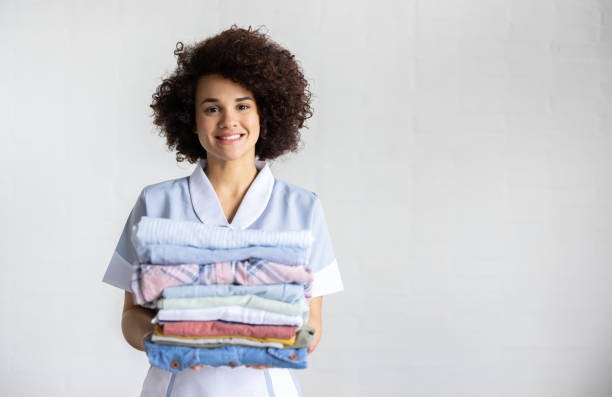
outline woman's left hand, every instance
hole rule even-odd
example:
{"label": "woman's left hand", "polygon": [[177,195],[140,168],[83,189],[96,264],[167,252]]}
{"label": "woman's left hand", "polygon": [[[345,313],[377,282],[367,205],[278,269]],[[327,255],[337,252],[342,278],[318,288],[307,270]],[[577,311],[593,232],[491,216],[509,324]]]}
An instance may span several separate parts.
{"label": "woman's left hand", "polygon": [[315,331],[312,342],[308,349],[308,354],[312,353],[316,348],[320,342],[322,331],[322,297],[317,297],[310,300],[309,311],[309,318],[307,324],[315,329]]}

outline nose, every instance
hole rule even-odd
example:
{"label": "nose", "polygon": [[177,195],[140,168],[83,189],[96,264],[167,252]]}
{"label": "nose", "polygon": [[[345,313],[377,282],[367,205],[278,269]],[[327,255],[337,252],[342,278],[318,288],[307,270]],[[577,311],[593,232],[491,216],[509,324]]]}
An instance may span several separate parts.
{"label": "nose", "polygon": [[237,116],[236,112],[232,109],[228,109],[222,113],[222,116],[219,121],[219,128],[232,128],[237,126],[238,125]]}

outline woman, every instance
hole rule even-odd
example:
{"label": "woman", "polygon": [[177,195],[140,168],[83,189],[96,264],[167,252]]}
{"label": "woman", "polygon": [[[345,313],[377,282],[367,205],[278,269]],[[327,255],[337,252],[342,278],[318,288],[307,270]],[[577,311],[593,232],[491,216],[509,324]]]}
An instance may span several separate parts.
{"label": "woman", "polygon": [[[321,316],[322,296],[343,289],[320,201],[314,193],[274,178],[265,160],[271,160],[287,152],[297,150],[300,136],[299,131],[311,114],[309,87],[293,55],[257,30],[234,27],[186,49],[180,42],[175,53],[178,58],[176,70],[157,88],[152,105],[155,124],[159,126],[168,146],[177,151],[177,161],[187,161],[198,164],[191,176],[156,184],[143,189],[129,217],[103,281],[126,290],[121,328],[127,342],[136,349],[144,350],[143,344],[152,332],[152,310],[136,305],[130,289],[131,265],[139,261],[130,240],[132,227],[144,216],[199,222],[236,229],[289,230],[310,230],[314,238],[308,265],[313,274],[312,295],[308,324],[317,330],[308,353],[313,351],[320,341],[322,326]],[[289,370],[263,367],[220,367],[197,366],[173,374],[151,366],[145,381],[142,396],[296,396],[301,394],[295,377]]]}

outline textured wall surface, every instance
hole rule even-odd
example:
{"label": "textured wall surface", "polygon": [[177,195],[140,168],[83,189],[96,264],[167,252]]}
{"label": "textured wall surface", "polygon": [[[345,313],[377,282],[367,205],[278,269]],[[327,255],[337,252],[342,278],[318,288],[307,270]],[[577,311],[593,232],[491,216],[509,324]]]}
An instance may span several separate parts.
{"label": "textured wall surface", "polygon": [[0,318],[0,396],[136,396],[147,369],[146,357],[123,342],[119,325],[123,293],[100,282],[131,206],[143,185],[189,174],[193,166],[176,164],[152,126],[148,104],[159,79],[174,67],[174,43],[202,39],[232,25],[265,25],[272,37],[295,52],[313,86],[315,114],[306,131],[303,151],[272,163],[277,176],[316,191],[323,200],[346,290],[324,300],[324,336],[308,371],[299,372],[305,396],[550,397],[609,397],[612,393],[612,177],[612,0],[541,0],[273,1],[16,1],[0,1],[0,113],[2,121],[0,153]]}

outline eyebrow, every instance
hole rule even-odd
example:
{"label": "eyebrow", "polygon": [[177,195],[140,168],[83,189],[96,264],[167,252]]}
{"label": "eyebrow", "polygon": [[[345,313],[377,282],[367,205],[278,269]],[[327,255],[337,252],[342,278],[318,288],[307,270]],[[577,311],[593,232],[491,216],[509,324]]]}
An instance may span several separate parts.
{"label": "eyebrow", "polygon": [[[206,98],[200,102],[200,106],[201,105],[208,102],[219,102],[219,99],[215,98]],[[247,96],[245,97],[240,97],[235,99],[236,102],[240,102],[242,101],[249,100],[254,101],[252,97]]]}

